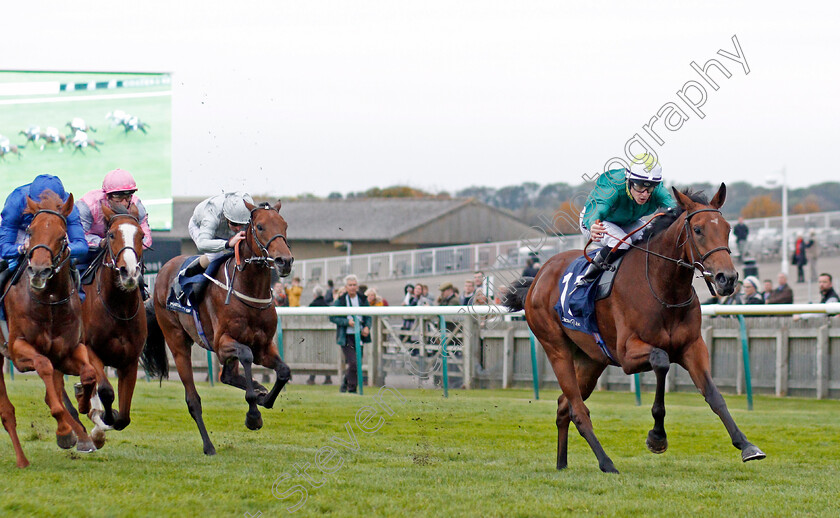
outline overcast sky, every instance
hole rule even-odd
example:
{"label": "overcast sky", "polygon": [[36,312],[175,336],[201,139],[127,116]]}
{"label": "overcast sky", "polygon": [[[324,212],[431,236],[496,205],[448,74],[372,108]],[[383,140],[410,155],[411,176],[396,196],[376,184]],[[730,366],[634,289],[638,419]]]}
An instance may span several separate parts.
{"label": "overcast sky", "polygon": [[[131,2],[13,2],[4,4],[0,44],[0,69],[173,72],[173,189],[176,196],[213,194],[224,188],[285,195],[355,191],[400,183],[435,191],[452,191],[472,185],[502,186],[527,181],[580,183],[582,175],[599,172],[610,157],[623,156],[625,143],[638,131],[659,155],[666,177],[678,181],[757,181],[785,166],[791,186],[801,186],[838,179],[832,163],[840,128],[839,6],[837,2],[701,2],[596,2],[449,0],[242,1],[238,2],[150,0]],[[689,117],[676,132],[659,127],[660,146],[641,128],[668,102],[676,103]],[[687,81],[699,81],[708,93],[701,119],[676,95]],[[712,57],[729,69],[730,79],[711,71],[720,88],[716,92],[689,66],[693,60],[702,67]],[[750,73],[740,64],[716,53],[719,49],[735,54],[732,36],[736,34]]]}

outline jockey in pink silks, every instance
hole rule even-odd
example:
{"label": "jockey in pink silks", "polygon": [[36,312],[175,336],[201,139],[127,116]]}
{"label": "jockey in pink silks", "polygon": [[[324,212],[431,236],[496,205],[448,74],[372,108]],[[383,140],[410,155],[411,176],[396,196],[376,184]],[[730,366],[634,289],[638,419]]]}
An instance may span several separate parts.
{"label": "jockey in pink silks", "polygon": [[[102,201],[109,203],[111,207],[118,211],[127,210],[132,203],[137,207],[139,214],[139,222],[144,234],[143,239],[143,248],[150,248],[152,244],[151,232],[148,221],[148,214],[140,199],[135,194],[137,188],[135,180],[129,172],[121,169],[115,169],[106,174],[101,189],[96,189],[89,192],[76,202],[88,246],[92,249],[97,249],[105,245],[106,241],[104,239],[106,231],[105,221],[101,206]],[[87,258],[91,261],[95,255],[94,250]],[[143,284],[145,298],[145,283]]]}

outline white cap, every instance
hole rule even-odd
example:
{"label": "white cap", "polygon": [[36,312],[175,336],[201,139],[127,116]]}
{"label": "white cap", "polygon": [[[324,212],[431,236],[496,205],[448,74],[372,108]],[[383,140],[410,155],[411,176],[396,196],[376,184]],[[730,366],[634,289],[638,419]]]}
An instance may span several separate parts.
{"label": "white cap", "polygon": [[632,163],[626,174],[628,180],[646,182],[658,183],[662,181],[662,169],[655,156],[647,154],[638,155],[634,158]]}

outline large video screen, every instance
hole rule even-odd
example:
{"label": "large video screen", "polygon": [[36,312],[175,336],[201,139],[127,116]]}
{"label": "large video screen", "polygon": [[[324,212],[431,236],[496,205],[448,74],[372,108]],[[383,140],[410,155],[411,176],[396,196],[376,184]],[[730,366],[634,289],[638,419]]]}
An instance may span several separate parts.
{"label": "large video screen", "polygon": [[134,176],[139,188],[137,193],[148,211],[150,227],[157,230],[169,230],[172,225],[171,136],[171,82],[169,73],[111,73],[0,71],[0,199],[4,200],[14,188],[30,182],[37,174],[48,173],[60,176],[67,190],[78,199],[91,190],[99,188],[106,173],[116,168],[127,170]]}

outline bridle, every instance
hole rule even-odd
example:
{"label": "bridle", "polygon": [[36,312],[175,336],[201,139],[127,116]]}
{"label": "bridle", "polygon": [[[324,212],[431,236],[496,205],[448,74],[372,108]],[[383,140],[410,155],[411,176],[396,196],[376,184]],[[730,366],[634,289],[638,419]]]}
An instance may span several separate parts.
{"label": "bridle", "polygon": [[[650,251],[650,240],[653,234],[649,234],[647,241],[648,245],[647,249],[633,246],[642,250],[646,253],[645,269],[646,279],[651,292],[659,303],[667,308],[675,308],[686,307],[692,303],[696,295],[695,289],[691,289],[691,294],[686,301],[675,304],[670,304],[661,299],[654,290],[649,275],[649,256],[653,255],[676,264],[680,267],[684,267],[692,270],[698,270],[706,283],[712,295],[716,296],[710,280],[711,274],[705,267],[705,260],[715,252],[722,251],[732,254],[728,246],[719,246],[703,254],[700,251],[690,227],[690,219],[697,214],[705,212],[715,212],[722,215],[719,209],[703,208],[691,212],[685,217],[682,229],[677,239],[677,248],[684,248],[687,242],[691,244],[689,251],[690,255],[689,262],[672,258]],[[680,238],[684,232],[686,236],[685,240],[680,244]],[[700,260],[695,260],[698,255]]]}
{"label": "bridle", "polygon": [[[61,238],[61,247],[57,253],[53,254],[52,248],[45,244],[37,244],[29,248],[25,253],[25,260],[29,262],[33,254],[37,249],[42,248],[46,249],[50,255],[51,259],[51,271],[47,279],[51,279],[63,266],[70,258],[70,253],[68,249],[68,243],[66,235],[67,222],[65,216],[57,211],[46,209],[39,209],[33,216],[30,227],[37,217],[42,214],[50,214],[59,217],[63,222],[65,229],[65,236]],[[65,252],[68,253],[62,258]],[[28,228],[27,233],[30,233]]]}
{"label": "bridle", "polygon": [[[229,278],[229,282],[225,285],[205,274],[213,283],[228,291],[225,300],[225,305],[229,304],[231,296],[235,294],[244,304],[255,309],[266,309],[273,304],[273,290],[269,287],[269,299],[258,299],[240,293],[233,289],[236,274],[250,264],[275,270],[277,263],[270,255],[268,248],[275,239],[282,239],[291,252],[291,247],[288,242],[286,236],[280,233],[275,234],[264,244],[260,239],[254,221],[254,213],[258,210],[263,210],[276,211],[268,203],[262,203],[250,210],[250,216],[247,233],[251,235],[258,248],[259,256],[241,259],[239,253],[239,242],[234,249],[236,259],[232,275]],[[225,264],[224,270],[227,282],[230,259]],[[252,306],[248,301],[261,304],[265,306]]]}
{"label": "bridle", "polygon": [[[139,221],[134,215],[119,213],[111,217],[109,221],[109,228],[106,237],[106,247],[108,259],[102,262],[102,266],[106,267],[116,272],[120,271],[116,264],[121,254],[127,250],[131,250],[139,260],[139,266],[141,270],[141,275],[145,269],[142,257],[133,246],[124,246],[118,251],[114,253],[111,245],[113,233],[110,231],[110,227],[117,218],[129,218],[139,225]],[[138,313],[142,303],[140,298],[136,298],[136,307],[132,315],[127,317],[123,317],[119,316],[107,306],[105,299],[101,293],[101,276],[97,275],[97,282],[96,291],[103,307],[110,316],[117,320],[126,321],[132,320]]]}
{"label": "bridle", "polygon": [[286,236],[280,233],[274,234],[264,245],[260,239],[254,224],[254,213],[258,210],[264,210],[275,211],[268,203],[262,203],[250,211],[250,218],[248,226],[248,231],[253,237],[254,241],[257,245],[259,254],[257,257],[252,257],[241,260],[242,264],[237,264],[237,268],[240,272],[246,265],[254,263],[259,266],[270,268],[274,268],[276,263],[270,255],[268,248],[275,239],[282,239],[291,252],[291,246],[288,242]]}
{"label": "bridle", "polygon": [[[60,218],[65,228],[65,234],[61,239],[61,246],[57,253],[53,254],[52,248],[45,244],[41,243],[30,247],[24,254],[24,260],[29,263],[33,254],[37,249],[42,248],[46,249],[50,255],[51,259],[50,272],[47,277],[47,281],[53,278],[69,261],[71,255],[66,235],[67,223],[66,217],[62,214],[56,211],[48,209],[40,209],[34,214],[27,231],[29,235],[31,226],[39,215],[44,214],[48,214],[56,216]],[[72,296],[76,293],[75,283],[67,297],[58,301],[50,302],[45,302],[40,300],[36,297],[30,297],[37,303],[50,306],[63,304],[69,301]]]}

